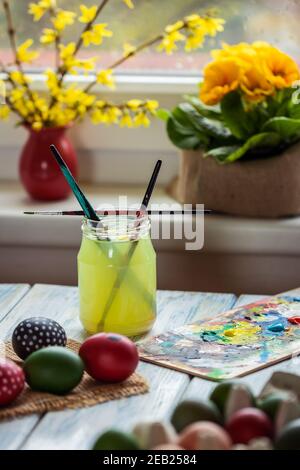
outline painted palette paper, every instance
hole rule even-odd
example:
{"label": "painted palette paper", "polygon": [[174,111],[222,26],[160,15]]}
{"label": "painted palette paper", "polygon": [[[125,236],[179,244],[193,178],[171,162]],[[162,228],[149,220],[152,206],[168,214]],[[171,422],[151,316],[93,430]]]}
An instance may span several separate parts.
{"label": "painted palette paper", "polygon": [[288,295],[280,295],[237,308],[217,316],[213,319],[184,326],[151,338],[139,343],[140,355],[142,359],[188,373],[197,376],[213,380],[221,380],[241,376],[285,359],[300,352],[300,298]]}

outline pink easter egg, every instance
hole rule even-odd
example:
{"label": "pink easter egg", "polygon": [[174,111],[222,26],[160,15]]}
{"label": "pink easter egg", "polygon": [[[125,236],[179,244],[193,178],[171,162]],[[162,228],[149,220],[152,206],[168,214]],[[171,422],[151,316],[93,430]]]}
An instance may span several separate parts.
{"label": "pink easter egg", "polygon": [[10,360],[2,359],[0,362],[0,406],[8,405],[11,403],[20,395],[24,388],[25,384],[25,377],[22,368]]}
{"label": "pink easter egg", "polygon": [[177,443],[184,448],[188,450],[227,450],[231,447],[232,443],[230,437],[226,431],[220,426],[212,422],[204,421],[196,422],[188,426],[183,430],[179,436]]}

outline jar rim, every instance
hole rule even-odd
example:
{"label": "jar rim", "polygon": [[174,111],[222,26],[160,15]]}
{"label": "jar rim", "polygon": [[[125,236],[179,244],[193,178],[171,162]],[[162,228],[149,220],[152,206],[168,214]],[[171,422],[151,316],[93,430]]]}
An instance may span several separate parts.
{"label": "jar rim", "polygon": [[127,213],[115,214],[111,211],[107,215],[103,215],[99,221],[92,220],[85,217],[83,218],[82,229],[83,235],[91,239],[102,241],[114,241],[118,242],[139,240],[140,238],[144,238],[149,235],[150,227],[150,221],[146,211],[138,211],[135,213]]}

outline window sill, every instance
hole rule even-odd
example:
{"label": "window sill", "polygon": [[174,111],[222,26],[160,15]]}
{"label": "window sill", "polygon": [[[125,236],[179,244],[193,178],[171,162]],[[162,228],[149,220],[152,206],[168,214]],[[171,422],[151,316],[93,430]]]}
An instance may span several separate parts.
{"label": "window sill", "polygon": [[[71,210],[78,209],[78,205],[71,195],[66,201],[54,203],[40,203],[29,199],[19,183],[1,183],[0,184],[0,244],[8,246],[15,245],[27,246],[78,247],[81,235],[80,231],[81,217],[35,216],[23,215],[24,211],[47,210]],[[281,219],[248,219],[216,214],[205,215],[205,241],[203,251],[216,253],[268,255],[300,255],[300,217]],[[84,190],[95,207],[111,204],[117,205],[119,195],[128,197],[128,204],[138,204],[144,194],[144,187],[140,186],[112,185],[108,186],[83,185]],[[174,240],[171,236],[171,240],[155,240],[154,244],[158,250],[171,251],[185,251],[185,240]],[[181,207],[174,199],[167,194],[164,188],[158,186],[152,199],[154,205],[160,204]]]}

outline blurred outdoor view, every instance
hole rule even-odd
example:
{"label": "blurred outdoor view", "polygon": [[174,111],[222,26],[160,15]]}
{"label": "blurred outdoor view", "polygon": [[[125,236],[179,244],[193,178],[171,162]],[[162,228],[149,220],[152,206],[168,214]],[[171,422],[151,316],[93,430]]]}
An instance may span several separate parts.
{"label": "blurred outdoor view", "polygon": [[[205,48],[193,53],[185,54],[182,49],[170,56],[156,52],[155,48],[147,51],[123,65],[122,71],[150,74],[199,74],[203,65],[209,60],[209,50],[218,46],[221,41],[232,43],[243,41],[267,40],[293,56],[296,60],[300,60],[300,0],[134,0],[135,10],[129,10],[121,0],[111,0],[105,8],[99,21],[108,23],[109,27],[114,33],[113,38],[106,39],[101,46],[91,48],[89,54],[99,56],[99,65],[106,67],[122,54],[122,43],[127,42],[135,46],[161,32],[165,26],[188,14],[202,12],[209,8],[218,7],[218,16],[225,18],[226,22],[224,34],[219,34],[216,39],[208,41]],[[10,0],[18,36],[18,43],[31,36],[38,43],[39,33],[43,27],[50,26],[45,17],[39,23],[33,23],[32,19],[27,13],[28,4],[33,0]],[[0,57],[2,61],[8,63],[10,59],[4,21],[3,9],[0,2]],[[78,11],[80,3],[91,5],[97,4],[99,0],[57,0],[58,5],[66,9]],[[49,46],[35,65],[35,69],[54,64],[54,57]],[[83,25],[79,27],[69,26],[65,41],[76,41]]]}

